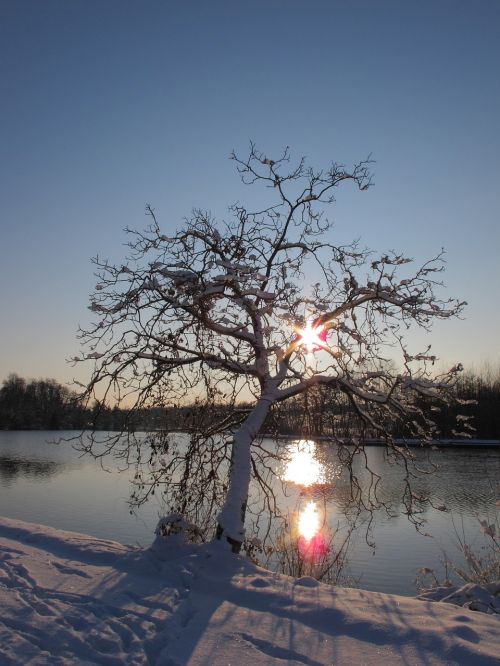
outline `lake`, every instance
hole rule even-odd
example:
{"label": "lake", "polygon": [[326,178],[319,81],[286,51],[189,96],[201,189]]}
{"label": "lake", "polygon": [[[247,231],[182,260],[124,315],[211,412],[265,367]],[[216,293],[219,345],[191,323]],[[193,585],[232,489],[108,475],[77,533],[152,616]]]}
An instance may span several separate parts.
{"label": "lake", "polygon": [[[392,503],[395,516],[389,517],[383,511],[376,512],[373,534],[376,545],[374,549],[367,545],[362,527],[355,534],[349,554],[349,574],[358,586],[369,590],[408,595],[417,593],[414,583],[418,568],[428,567],[441,571],[440,559],[444,550],[452,559],[461,560],[456,548],[456,532],[465,532],[470,543],[479,548],[485,540],[477,518],[494,520],[499,510],[495,503],[499,496],[500,452],[498,448],[447,447],[432,451],[432,461],[438,465],[437,471],[418,480],[415,488],[429,494],[433,505],[425,511],[427,537],[418,533],[405,516],[399,498],[402,472],[385,461],[383,447],[367,447],[368,463],[383,476],[382,495]],[[153,501],[139,508],[132,516],[127,503],[130,489],[128,473],[119,473],[110,460],[108,470],[102,468],[99,462],[79,454],[69,443],[51,444],[50,440],[73,434],[29,431],[0,432],[0,515],[134,544],[150,545],[161,507]],[[335,462],[335,448],[327,444],[301,443],[290,441],[286,445],[290,457],[280,470],[286,494],[281,499],[282,505],[306,531],[311,528],[311,520],[321,508],[317,495],[317,480],[329,488],[325,522],[331,526],[342,521],[347,486]]]}

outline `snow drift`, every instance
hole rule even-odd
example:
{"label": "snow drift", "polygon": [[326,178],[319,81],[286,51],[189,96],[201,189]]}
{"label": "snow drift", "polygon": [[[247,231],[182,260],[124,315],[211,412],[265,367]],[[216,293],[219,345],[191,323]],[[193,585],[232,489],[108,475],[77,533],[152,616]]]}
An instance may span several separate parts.
{"label": "snow drift", "polygon": [[211,665],[234,664],[292,664],[314,666],[333,664],[436,665],[465,664],[486,666],[500,663],[499,618],[443,603],[349,589],[333,588],[306,577],[297,579],[274,574],[228,552],[222,543],[194,546],[165,545],[164,551],[143,549],[10,519],[0,519],[0,664],[5,665],[104,664]]}

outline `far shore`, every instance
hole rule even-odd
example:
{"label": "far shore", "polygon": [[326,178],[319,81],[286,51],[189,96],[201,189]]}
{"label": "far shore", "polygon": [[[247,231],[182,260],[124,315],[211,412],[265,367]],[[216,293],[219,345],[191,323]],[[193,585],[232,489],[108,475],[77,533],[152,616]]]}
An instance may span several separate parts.
{"label": "far shore", "polygon": [[[488,448],[500,447],[500,439],[462,439],[445,438],[429,440],[424,446],[447,447],[490,447]],[[284,440],[301,440],[310,439],[319,442],[340,442],[346,445],[350,445],[351,441],[347,438],[342,438],[336,439],[326,435],[283,434],[279,433],[259,433],[259,437],[267,439]],[[39,429],[0,430],[0,432],[52,432],[57,433],[72,432],[77,433],[92,432],[91,428],[82,430],[78,429],[45,430]],[[415,439],[395,438],[393,441],[395,445],[413,447],[422,446],[421,440]],[[359,438],[359,442],[363,445],[368,446],[386,446],[385,441],[379,438]],[[189,434],[190,431],[177,429],[168,429],[169,433]],[[138,429],[136,433],[145,432],[160,432],[162,431],[153,429],[145,431]],[[121,432],[116,430],[93,431],[96,432]]]}
{"label": "far shore", "polygon": [[[427,446],[447,447],[500,447],[500,440],[494,439],[435,439],[426,443]],[[395,438],[393,441],[396,445],[413,447],[422,445],[421,440],[415,439],[411,439]],[[263,434],[262,437],[267,438],[285,440],[305,439],[303,435],[283,435]],[[386,446],[385,440],[374,438],[359,439],[361,444],[368,446]],[[312,436],[313,441],[323,442],[336,441],[332,437],[326,436]],[[340,438],[344,444],[349,445],[350,443],[349,439]]]}

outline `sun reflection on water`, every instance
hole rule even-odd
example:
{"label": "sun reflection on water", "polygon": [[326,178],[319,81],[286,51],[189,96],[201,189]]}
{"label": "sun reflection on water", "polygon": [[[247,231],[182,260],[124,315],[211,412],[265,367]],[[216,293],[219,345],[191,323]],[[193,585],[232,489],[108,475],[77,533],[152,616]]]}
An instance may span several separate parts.
{"label": "sun reflection on water", "polygon": [[325,474],[323,466],[314,456],[315,450],[315,443],[309,440],[300,440],[293,449],[288,450],[289,457],[282,478],[284,481],[288,481],[306,487],[316,484],[325,483]]}
{"label": "sun reflection on water", "polygon": [[298,534],[308,541],[309,541],[316,535],[320,527],[320,521],[316,505],[314,501],[310,500],[305,507],[301,510],[298,521]]}
{"label": "sun reflection on water", "polygon": [[[317,491],[316,487],[328,484],[326,467],[316,458],[316,446],[314,442],[309,440],[299,440],[288,447],[287,455],[288,459],[281,478],[303,488],[301,495]],[[316,502],[310,498],[305,505],[300,509],[296,518],[296,528],[300,553],[306,559],[317,559],[324,551],[325,546],[321,523],[320,514]]]}

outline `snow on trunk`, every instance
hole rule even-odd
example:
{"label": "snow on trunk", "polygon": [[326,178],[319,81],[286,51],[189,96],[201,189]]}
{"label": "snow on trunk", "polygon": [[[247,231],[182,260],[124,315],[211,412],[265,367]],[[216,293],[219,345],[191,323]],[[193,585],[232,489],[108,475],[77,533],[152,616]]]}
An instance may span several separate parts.
{"label": "snow on trunk", "polygon": [[251,475],[251,445],[265,419],[273,400],[268,397],[261,396],[255,407],[234,435],[228,489],[225,501],[218,518],[217,538],[225,537],[232,546],[233,552],[239,552],[245,536],[244,522]]}

